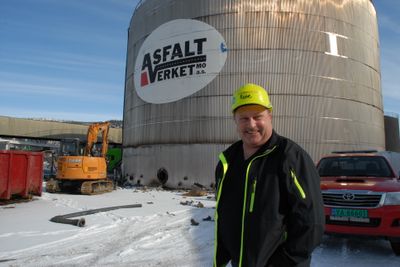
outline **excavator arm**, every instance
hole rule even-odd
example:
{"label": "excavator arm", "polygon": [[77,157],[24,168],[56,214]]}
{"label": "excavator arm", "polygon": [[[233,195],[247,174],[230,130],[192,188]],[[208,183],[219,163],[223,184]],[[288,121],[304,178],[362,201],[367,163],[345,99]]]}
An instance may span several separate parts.
{"label": "excavator arm", "polygon": [[100,132],[102,135],[102,142],[101,157],[105,158],[108,150],[108,135],[110,124],[109,122],[106,122],[102,123],[96,123],[89,125],[89,127],[87,133],[87,143],[85,149],[84,155],[87,156],[93,156],[92,154],[92,150],[94,145],[97,141],[98,135]]}

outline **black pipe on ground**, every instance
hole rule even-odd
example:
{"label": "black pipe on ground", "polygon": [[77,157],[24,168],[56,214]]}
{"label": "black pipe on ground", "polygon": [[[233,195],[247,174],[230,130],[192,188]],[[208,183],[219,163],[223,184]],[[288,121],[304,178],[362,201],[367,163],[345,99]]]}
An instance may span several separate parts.
{"label": "black pipe on ground", "polygon": [[128,208],[137,208],[142,207],[142,204],[133,204],[129,205],[116,206],[101,208],[78,212],[62,215],[58,215],[50,219],[50,221],[57,223],[69,224],[81,227],[85,226],[85,220],[84,218],[76,219],[69,219],[71,218],[79,216],[89,215],[101,212],[104,212],[117,209]]}

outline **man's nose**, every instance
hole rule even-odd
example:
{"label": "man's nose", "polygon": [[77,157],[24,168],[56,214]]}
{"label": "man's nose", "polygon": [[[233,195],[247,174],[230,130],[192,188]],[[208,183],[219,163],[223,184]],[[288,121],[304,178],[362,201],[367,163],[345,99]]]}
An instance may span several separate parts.
{"label": "man's nose", "polygon": [[248,122],[250,127],[255,127],[256,125],[256,120],[253,118],[249,118]]}

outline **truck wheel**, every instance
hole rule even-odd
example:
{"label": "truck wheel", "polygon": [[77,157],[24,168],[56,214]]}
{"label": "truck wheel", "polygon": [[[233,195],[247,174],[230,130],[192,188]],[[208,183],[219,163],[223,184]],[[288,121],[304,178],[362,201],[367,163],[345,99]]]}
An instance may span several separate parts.
{"label": "truck wheel", "polygon": [[391,246],[394,253],[398,256],[400,256],[400,242],[392,241],[390,241]]}

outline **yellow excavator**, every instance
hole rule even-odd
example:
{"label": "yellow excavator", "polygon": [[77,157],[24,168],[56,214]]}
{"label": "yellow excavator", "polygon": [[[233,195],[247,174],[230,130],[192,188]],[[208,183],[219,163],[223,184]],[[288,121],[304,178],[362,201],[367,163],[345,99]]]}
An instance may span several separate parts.
{"label": "yellow excavator", "polygon": [[[67,139],[61,140],[60,153],[57,162],[57,170],[56,179],[49,180],[46,184],[46,191],[51,193],[60,192],[71,192],[89,195],[95,194],[99,194],[112,191],[114,187],[112,181],[107,178],[107,170],[106,155],[108,148],[108,135],[110,124],[108,121],[101,123],[95,123],[88,126],[87,137],[86,143],[82,143],[79,139]],[[102,140],[101,149],[96,145],[99,132],[102,136]]]}

